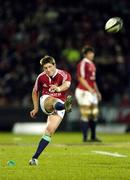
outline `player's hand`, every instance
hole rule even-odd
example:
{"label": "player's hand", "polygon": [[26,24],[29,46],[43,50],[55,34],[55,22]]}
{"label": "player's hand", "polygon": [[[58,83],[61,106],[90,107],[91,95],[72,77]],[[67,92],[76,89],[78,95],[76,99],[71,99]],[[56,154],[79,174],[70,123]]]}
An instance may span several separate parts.
{"label": "player's hand", "polygon": [[98,91],[97,96],[99,101],[103,100],[102,99],[102,97],[100,93]]}
{"label": "player's hand", "polygon": [[90,89],[89,91],[91,94],[95,94],[95,90],[94,89]]}
{"label": "player's hand", "polygon": [[51,85],[49,89],[49,92],[57,92],[57,88],[59,88],[55,85]]}
{"label": "player's hand", "polygon": [[30,115],[32,118],[36,118],[36,116],[38,112],[38,110],[34,109],[31,111],[30,110]]}

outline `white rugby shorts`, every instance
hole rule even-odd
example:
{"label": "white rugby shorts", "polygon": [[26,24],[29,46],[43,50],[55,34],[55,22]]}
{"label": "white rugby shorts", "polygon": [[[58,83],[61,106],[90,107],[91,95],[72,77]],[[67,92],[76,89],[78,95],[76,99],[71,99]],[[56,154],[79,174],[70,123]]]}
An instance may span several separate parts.
{"label": "white rugby shorts", "polygon": [[[44,95],[40,97],[40,106],[42,110],[45,114],[50,115],[56,114],[60,116],[62,119],[64,117],[65,111],[66,110],[54,110],[54,111],[50,113],[45,110],[44,103],[45,99],[49,97],[49,95]],[[62,100],[57,98],[58,103],[59,102],[64,103]]]}
{"label": "white rugby shorts", "polygon": [[77,88],[76,87],[75,95],[77,102],[79,105],[84,105],[89,106],[93,104],[96,105],[98,104],[98,99],[96,94],[97,93],[93,94],[88,91]]}

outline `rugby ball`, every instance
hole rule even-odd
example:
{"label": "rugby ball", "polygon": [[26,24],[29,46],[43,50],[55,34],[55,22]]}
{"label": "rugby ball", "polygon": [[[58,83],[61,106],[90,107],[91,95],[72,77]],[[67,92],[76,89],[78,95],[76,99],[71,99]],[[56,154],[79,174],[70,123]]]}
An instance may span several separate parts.
{"label": "rugby ball", "polygon": [[122,29],[123,25],[123,20],[119,17],[114,17],[110,18],[106,23],[105,26],[105,30],[109,33],[116,33],[120,31]]}

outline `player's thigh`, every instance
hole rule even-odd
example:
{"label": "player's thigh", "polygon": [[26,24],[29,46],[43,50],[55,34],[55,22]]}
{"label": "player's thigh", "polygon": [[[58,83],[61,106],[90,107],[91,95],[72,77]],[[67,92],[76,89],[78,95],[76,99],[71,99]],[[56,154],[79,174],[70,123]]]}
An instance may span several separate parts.
{"label": "player's thigh", "polygon": [[99,113],[99,109],[98,104],[93,104],[92,107],[92,111],[91,112],[94,118],[95,117],[96,118],[97,117]]}
{"label": "player's thigh", "polygon": [[44,95],[40,97],[40,105],[43,112],[48,115],[52,114],[54,110],[53,105],[56,100],[55,98],[51,97],[48,95]]}
{"label": "player's thigh", "polygon": [[80,112],[82,116],[84,116],[89,117],[89,116],[91,113],[91,106],[81,105],[80,106]]}
{"label": "player's thigh", "polygon": [[53,106],[56,101],[56,99],[52,97],[50,97],[50,96],[46,98],[44,102],[44,108],[49,111],[53,111],[54,109],[54,107]]}

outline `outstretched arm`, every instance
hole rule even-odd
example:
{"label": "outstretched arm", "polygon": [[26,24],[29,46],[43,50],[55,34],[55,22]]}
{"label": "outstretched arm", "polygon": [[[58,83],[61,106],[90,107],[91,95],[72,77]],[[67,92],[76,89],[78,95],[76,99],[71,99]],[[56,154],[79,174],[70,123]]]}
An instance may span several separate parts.
{"label": "outstretched arm", "polygon": [[88,83],[84,78],[80,76],[81,77],[78,77],[79,82],[90,92],[93,93],[96,91],[92,88],[91,87]]}
{"label": "outstretched arm", "polygon": [[32,99],[34,108],[33,109],[30,113],[30,116],[33,118],[35,118],[37,113],[38,113],[39,107],[39,92],[36,92],[33,88],[32,95]]}
{"label": "outstretched arm", "polygon": [[96,91],[99,101],[103,100],[102,99],[101,93],[100,93],[97,85],[95,81],[94,87]]}
{"label": "outstretched arm", "polygon": [[65,91],[69,88],[71,83],[69,82],[71,81],[65,81],[62,85],[58,86],[54,85],[51,86],[49,90],[51,92],[60,92]]}

